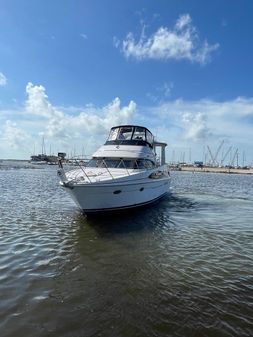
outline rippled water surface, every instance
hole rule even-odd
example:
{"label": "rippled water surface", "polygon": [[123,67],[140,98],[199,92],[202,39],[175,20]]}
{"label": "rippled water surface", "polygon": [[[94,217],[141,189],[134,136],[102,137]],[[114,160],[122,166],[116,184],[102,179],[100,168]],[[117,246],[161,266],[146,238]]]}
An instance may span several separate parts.
{"label": "rippled water surface", "polygon": [[253,176],[173,172],[172,177],[172,194],[154,206],[137,211],[99,218],[85,218],[78,210],[70,198],[58,185],[55,167],[34,169],[18,167],[11,168],[0,169],[0,337],[24,336],[28,337],[51,336],[71,337],[92,336],[217,336],[253,336]]}

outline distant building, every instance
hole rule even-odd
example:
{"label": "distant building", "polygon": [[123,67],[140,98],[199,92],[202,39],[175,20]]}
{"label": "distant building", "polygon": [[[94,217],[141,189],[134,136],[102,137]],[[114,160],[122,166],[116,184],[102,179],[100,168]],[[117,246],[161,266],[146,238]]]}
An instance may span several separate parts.
{"label": "distant building", "polygon": [[66,153],[62,152],[58,152],[58,157],[62,159],[65,159],[66,155]]}
{"label": "distant building", "polygon": [[197,167],[203,167],[203,161],[194,161],[194,166]]}

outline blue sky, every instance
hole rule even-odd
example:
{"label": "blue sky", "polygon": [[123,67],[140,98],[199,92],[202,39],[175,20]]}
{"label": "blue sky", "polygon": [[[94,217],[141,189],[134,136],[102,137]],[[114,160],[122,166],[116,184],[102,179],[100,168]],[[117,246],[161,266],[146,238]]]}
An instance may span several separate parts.
{"label": "blue sky", "polygon": [[63,151],[90,154],[103,142],[111,126],[123,123],[133,123],[145,125],[159,138],[168,142],[167,159],[203,160],[208,145],[214,153],[223,139],[224,143],[221,154],[231,147],[231,155],[238,149],[240,165],[243,157],[248,164],[253,163],[252,141],[253,137],[253,23],[252,19],[253,2],[249,0],[239,1],[174,1],[164,0],[152,1],[76,0],[62,1],[1,0],[0,5],[0,158],[11,158],[28,159],[34,151],[39,152],[43,134],[49,151]]}

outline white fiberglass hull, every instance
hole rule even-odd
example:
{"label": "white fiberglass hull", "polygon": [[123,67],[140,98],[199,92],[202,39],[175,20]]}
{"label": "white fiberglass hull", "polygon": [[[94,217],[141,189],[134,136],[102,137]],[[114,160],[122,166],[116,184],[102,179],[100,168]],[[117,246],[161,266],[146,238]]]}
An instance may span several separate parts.
{"label": "white fiberglass hull", "polygon": [[83,184],[68,186],[66,188],[78,206],[86,213],[91,212],[118,210],[137,207],[154,202],[168,193],[170,184],[170,176],[164,176],[163,178],[155,179],[145,178],[147,179],[130,179],[127,181],[115,181],[100,183]]}

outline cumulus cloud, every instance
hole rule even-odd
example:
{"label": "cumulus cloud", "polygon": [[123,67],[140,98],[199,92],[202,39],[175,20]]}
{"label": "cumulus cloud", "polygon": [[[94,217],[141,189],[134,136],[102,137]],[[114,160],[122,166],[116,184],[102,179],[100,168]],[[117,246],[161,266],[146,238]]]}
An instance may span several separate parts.
{"label": "cumulus cloud", "polygon": [[28,96],[26,103],[26,111],[31,114],[39,116],[48,119],[45,128],[45,135],[52,138],[60,138],[64,139],[77,138],[84,134],[103,134],[107,133],[111,126],[119,124],[126,124],[132,119],[136,110],[136,103],[132,101],[126,106],[121,107],[121,102],[119,98],[116,98],[106,106],[101,108],[97,108],[91,105],[86,107],[78,114],[68,114],[55,107],[50,103],[44,87],[35,85],[28,83],[26,90]]}
{"label": "cumulus cloud", "polygon": [[81,154],[81,150],[84,146],[88,154],[93,153],[95,149],[105,141],[111,127],[120,124],[125,124],[132,123],[137,109],[135,101],[131,101],[126,105],[122,105],[120,99],[117,97],[108,104],[101,107],[97,107],[91,104],[87,105],[82,108],[68,107],[58,107],[53,105],[50,101],[45,88],[41,85],[35,85],[29,82],[26,87],[26,91],[27,97],[24,106],[24,110],[20,107],[15,109],[6,111],[4,110],[0,111],[0,139],[1,157],[24,158],[29,158],[35,147],[40,150],[42,135],[44,136],[47,147],[51,144],[55,151],[64,151],[70,153],[75,148],[77,153]]}
{"label": "cumulus cloud", "polygon": [[[138,115],[139,119],[143,119],[142,123],[148,126],[166,127],[170,131],[173,127],[174,140],[191,142],[212,141],[216,139],[226,138],[249,143],[249,138],[252,142],[253,126],[253,98],[239,97],[231,101],[219,102],[212,100],[204,99],[196,101],[187,101],[180,99],[166,102],[146,110],[149,114]],[[43,86],[38,86],[28,83],[27,90],[26,112],[41,117],[43,121],[43,132],[47,138],[69,141],[75,139],[84,140],[96,134],[97,139],[101,135],[99,141],[103,141],[112,125],[132,123],[137,118],[136,103],[131,100],[127,106],[122,106],[119,98],[116,98],[106,106],[102,107],[96,107],[91,104],[76,112],[56,107],[51,104]],[[169,95],[172,86],[167,83],[159,89],[164,90],[164,96]],[[177,25],[183,26],[187,24],[187,18],[183,18]]]}
{"label": "cumulus cloud", "polygon": [[[192,159],[202,159],[203,145],[207,144],[216,149],[221,140],[225,139],[227,144],[239,147],[239,153],[245,151],[248,160],[253,161],[252,143],[253,139],[253,98],[239,97],[229,101],[220,102],[215,100],[205,99],[194,101],[188,101],[181,99],[167,101],[162,103],[154,102],[152,107],[139,107],[137,112],[136,102],[131,101],[123,106],[120,99],[116,98],[106,105],[99,107],[89,104],[82,108],[68,107],[57,107],[52,104],[43,86],[30,83],[26,86],[27,96],[24,109],[18,108],[6,111],[0,111],[0,137],[1,157],[29,158],[35,147],[40,150],[42,133],[48,149],[50,143],[55,151],[63,151],[69,153],[75,148],[77,153],[81,153],[84,146],[85,153],[91,155],[104,141],[112,125],[134,123],[146,126],[160,139],[168,143],[167,151],[172,157],[172,149],[181,148],[187,149],[191,147]],[[164,91],[167,87],[161,86]],[[180,25],[184,24],[183,20]]]}
{"label": "cumulus cloud", "polygon": [[157,118],[169,122],[166,122],[168,126],[172,125],[177,134],[176,136],[178,139],[190,141],[202,141],[206,140],[211,142],[218,139],[226,138],[234,141],[234,143],[245,143],[250,144],[253,139],[253,98],[248,98],[239,97],[233,100],[223,102],[219,102],[205,99],[197,101],[185,101],[181,99],[165,103],[154,109]]}
{"label": "cumulus cloud", "polygon": [[169,144],[167,148],[167,156],[168,160],[179,160],[182,153],[187,153],[187,161],[188,159],[188,154],[191,153],[191,160],[205,160],[207,152],[207,144],[215,152],[224,139],[223,150],[227,151],[231,146],[233,154],[238,147],[239,155],[239,161],[241,165],[244,152],[247,159],[247,164],[253,164],[253,153],[252,149],[253,135],[253,98],[238,97],[232,100],[220,102],[208,99],[204,99],[193,101],[188,101],[181,99],[170,101],[145,110],[149,116],[149,124],[152,125],[152,130],[159,135],[159,138],[164,140]]}
{"label": "cumulus cloud", "polygon": [[55,115],[60,115],[60,113],[56,111],[56,110],[49,101],[46,92],[45,88],[41,85],[38,86],[33,84],[29,82],[26,87],[27,98],[26,103],[26,111],[30,113],[38,116],[47,117],[47,118]]}
{"label": "cumulus cloud", "polygon": [[5,75],[1,72],[0,73],[0,86],[5,86],[7,83],[7,79]]}
{"label": "cumulus cloud", "polygon": [[207,115],[203,113],[200,112],[194,113],[187,112],[182,114],[182,122],[184,126],[185,131],[185,135],[184,136],[186,139],[195,141],[200,139],[204,139],[211,135],[211,133],[207,126]]}
{"label": "cumulus cloud", "polygon": [[176,28],[177,30],[181,30],[185,27],[190,25],[192,21],[192,20],[189,14],[184,14],[186,15],[181,15],[178,19],[176,23]]}
{"label": "cumulus cloud", "polygon": [[219,47],[218,43],[211,45],[206,41],[201,42],[197,29],[193,26],[191,17],[187,14],[180,16],[172,29],[165,27],[160,27],[155,33],[148,37],[147,37],[143,28],[140,38],[136,41],[132,32],[128,33],[126,37],[121,43],[118,39],[114,38],[114,46],[121,49],[125,57],[132,57],[139,60],[146,59],[166,60],[171,59],[180,60],[184,59],[201,64],[206,64],[211,58],[211,53]]}
{"label": "cumulus cloud", "polygon": [[26,132],[24,132],[21,128],[17,127],[17,124],[9,120],[7,120],[4,125],[2,133],[1,140],[4,143],[2,144],[5,148],[5,146],[16,149],[22,147],[24,143],[25,140],[27,140],[28,136]]}

